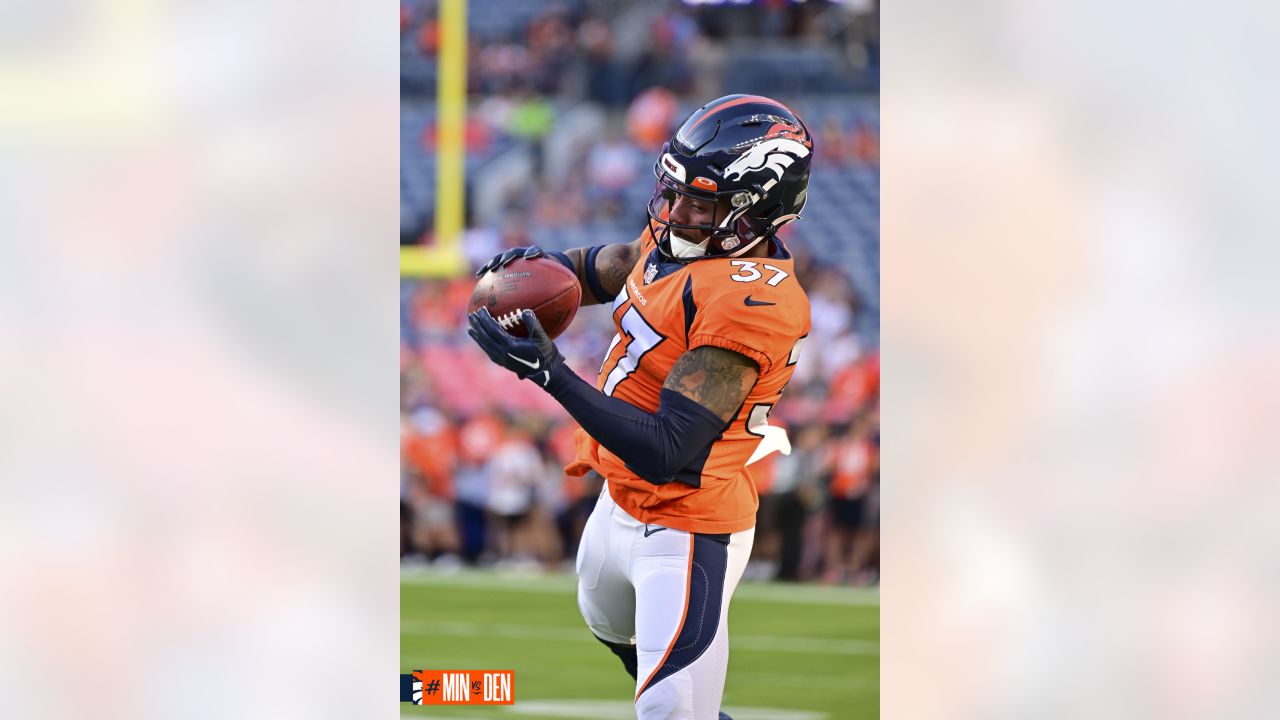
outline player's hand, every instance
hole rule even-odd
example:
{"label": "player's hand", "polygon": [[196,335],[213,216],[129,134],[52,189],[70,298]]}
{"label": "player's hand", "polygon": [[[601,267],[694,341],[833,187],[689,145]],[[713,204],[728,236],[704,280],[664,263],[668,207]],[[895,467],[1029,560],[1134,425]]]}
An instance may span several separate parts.
{"label": "player's hand", "polygon": [[488,272],[500,269],[517,259],[531,259],[545,256],[556,260],[570,270],[576,272],[573,263],[564,253],[556,251],[546,251],[535,245],[533,246],[513,248],[495,256],[477,270],[474,276],[481,277]]}
{"label": "player's hand", "polygon": [[517,338],[502,328],[485,307],[468,314],[468,333],[493,362],[512,371],[521,379],[532,379],[546,387],[554,371],[563,365],[563,357],[554,343],[548,336],[531,310],[524,310],[520,319],[528,331],[529,338]]}
{"label": "player's hand", "polygon": [[542,256],[544,252],[539,246],[535,246],[513,248],[495,256],[477,270],[474,276],[481,277],[487,272],[502,268],[519,258],[530,259]]}

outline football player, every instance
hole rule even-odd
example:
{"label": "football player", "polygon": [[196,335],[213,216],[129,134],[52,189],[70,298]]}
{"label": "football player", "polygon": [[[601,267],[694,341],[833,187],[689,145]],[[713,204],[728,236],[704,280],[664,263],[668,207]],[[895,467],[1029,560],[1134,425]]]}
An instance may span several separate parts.
{"label": "football player", "polygon": [[513,338],[483,309],[469,315],[469,333],[492,360],[545,389],[578,421],[576,458],[565,471],[576,476],[595,469],[607,483],[585,527],[577,558],[579,608],[592,633],[619,657],[636,682],[635,703],[638,718],[710,720],[728,717],[719,711],[728,663],[727,608],[751,551],[758,498],[747,465],[773,450],[789,451],[784,433],[766,422],[789,379],[811,322],[808,298],[795,277],[792,255],[775,232],[798,217],[806,201],[813,142],[801,119],[784,104],[762,96],[732,95],[714,100],[691,114],[664,147],[655,164],[656,187],[648,208],[650,223],[641,237],[630,243],[546,253],[537,247],[511,250],[492,259],[476,275],[499,268],[519,257],[551,256],[576,272],[584,287],[583,304],[611,303],[617,331],[593,385],[569,369],[531,311],[522,315],[530,338]]}

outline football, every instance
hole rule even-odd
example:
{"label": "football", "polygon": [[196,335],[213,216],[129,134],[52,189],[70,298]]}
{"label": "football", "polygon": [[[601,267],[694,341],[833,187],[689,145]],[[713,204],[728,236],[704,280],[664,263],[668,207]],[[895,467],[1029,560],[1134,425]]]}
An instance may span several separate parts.
{"label": "football", "polygon": [[499,270],[488,272],[478,280],[471,297],[467,312],[473,312],[485,306],[504,329],[518,337],[527,337],[526,329],[520,319],[520,314],[525,308],[533,311],[549,337],[556,338],[569,326],[581,302],[582,290],[576,275],[556,260],[544,257],[529,259],[519,258]]}

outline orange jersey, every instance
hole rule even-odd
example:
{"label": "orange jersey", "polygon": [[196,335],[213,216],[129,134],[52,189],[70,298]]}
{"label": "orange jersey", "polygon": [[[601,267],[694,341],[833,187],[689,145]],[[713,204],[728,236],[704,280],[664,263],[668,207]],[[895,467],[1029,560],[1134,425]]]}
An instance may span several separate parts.
{"label": "orange jersey", "polygon": [[746,467],[763,435],[758,431],[792,375],[802,340],[810,330],[810,308],[807,296],[794,276],[794,262],[787,248],[775,240],[773,256],[765,258],[713,258],[684,263],[666,261],[658,251],[651,231],[645,233],[641,256],[611,308],[617,332],[599,372],[597,388],[647,411],[656,413],[663,384],[673,365],[687,350],[706,345],[729,349],[751,358],[759,365],[759,377],[740,410],[710,447],[681,472],[699,478],[699,488],[679,481],[656,486],[629,470],[623,461],[579,428],[576,433],[577,459],[565,468],[570,475],[582,475],[591,467],[607,479],[610,493],[616,504],[639,521],[697,533],[732,533],[753,527],[758,503],[757,490]]}

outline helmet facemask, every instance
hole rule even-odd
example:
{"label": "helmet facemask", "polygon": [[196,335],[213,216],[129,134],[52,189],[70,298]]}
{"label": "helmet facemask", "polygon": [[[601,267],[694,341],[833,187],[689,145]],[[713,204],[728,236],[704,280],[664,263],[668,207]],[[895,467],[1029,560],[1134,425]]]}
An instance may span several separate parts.
{"label": "helmet facemask", "polygon": [[[747,190],[714,191],[700,189],[677,180],[663,171],[660,163],[654,166],[657,182],[648,206],[649,217],[663,227],[657,241],[667,255],[680,260],[689,260],[707,257],[739,257],[770,235],[763,232],[758,219],[747,216],[760,201],[760,194]],[[700,223],[678,222],[670,218],[677,202],[694,203],[709,208],[709,219]]]}

